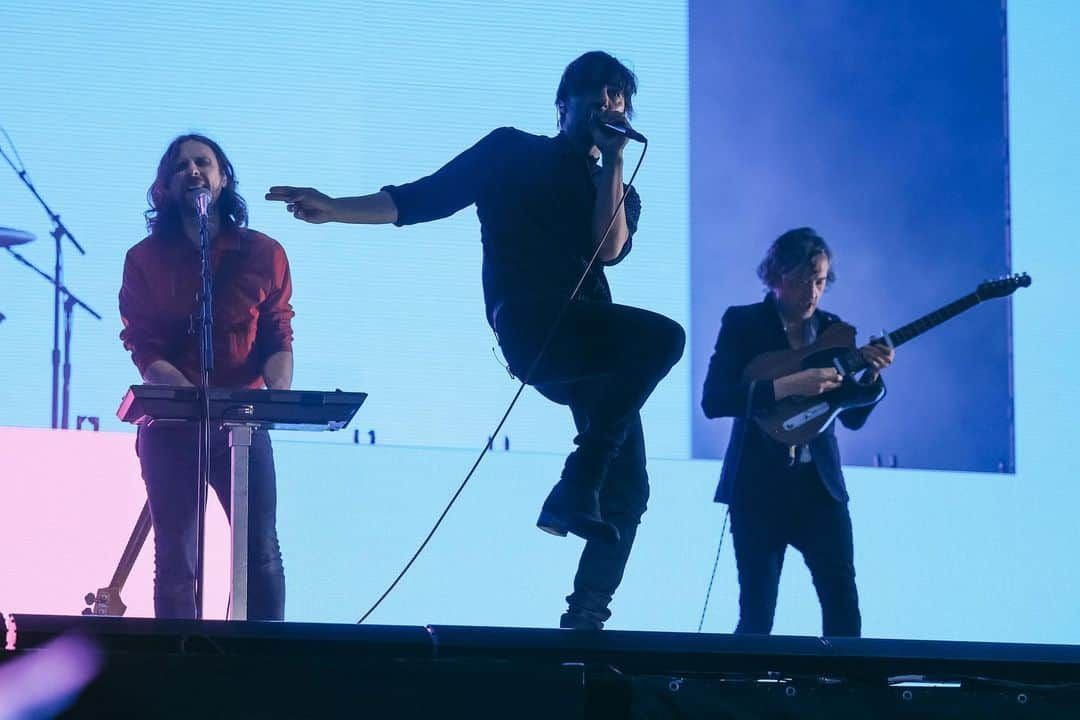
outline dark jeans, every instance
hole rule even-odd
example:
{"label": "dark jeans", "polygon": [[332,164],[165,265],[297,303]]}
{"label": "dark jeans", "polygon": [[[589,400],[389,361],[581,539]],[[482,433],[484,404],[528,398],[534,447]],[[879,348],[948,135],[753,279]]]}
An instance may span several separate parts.
{"label": "dark jeans", "polygon": [[847,504],[838,501],[827,492],[812,462],[785,471],[781,484],[785,490],[768,496],[750,493],[737,497],[731,506],[732,530],[740,589],[739,603],[740,617],[735,633],[768,634],[772,629],[777,599],[778,587],[786,549],[789,544],[801,552],[811,575],[821,605],[824,636],[860,636],[861,624],[853,560],[852,526]]}
{"label": "dark jeans", "polygon": [[[198,423],[156,423],[139,429],[137,448],[148,496],[154,530],[155,568],[154,594],[155,616],[159,618],[195,618],[194,597],[196,537],[195,515],[198,469]],[[276,483],[271,442],[267,431],[255,431],[249,455],[249,531],[248,618],[252,620],[282,620],[285,594],[283,568],[276,530]],[[215,430],[211,437],[211,485],[228,516],[231,508],[230,459],[227,431]]]}
{"label": "dark jeans", "polygon": [[[570,407],[578,433],[574,453],[601,457],[600,507],[603,518],[620,530],[619,543],[587,542],[581,556],[567,613],[581,621],[579,626],[601,627],[611,614],[607,607],[622,578],[639,522],[646,508],[649,491],[642,426],[639,412],[652,391],[682,355],[686,334],[677,323],[661,315],[641,309],[598,301],[576,300],[571,305],[530,382],[545,398]],[[524,379],[564,301],[561,297],[538,297],[502,304],[496,314],[495,327],[502,350],[514,374]]]}

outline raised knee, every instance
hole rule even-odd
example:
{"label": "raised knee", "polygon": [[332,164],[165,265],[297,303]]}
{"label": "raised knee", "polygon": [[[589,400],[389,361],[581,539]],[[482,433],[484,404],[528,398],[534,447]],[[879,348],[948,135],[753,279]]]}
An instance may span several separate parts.
{"label": "raised knee", "polygon": [[661,355],[662,364],[669,369],[675,365],[681,358],[685,349],[686,335],[681,325],[671,319],[665,318],[661,339],[657,345],[658,351]]}

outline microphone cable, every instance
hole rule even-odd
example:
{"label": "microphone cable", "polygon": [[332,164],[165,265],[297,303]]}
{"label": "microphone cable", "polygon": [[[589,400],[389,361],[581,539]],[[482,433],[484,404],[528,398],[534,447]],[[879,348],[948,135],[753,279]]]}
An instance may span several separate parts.
{"label": "microphone cable", "polygon": [[701,633],[703,627],[710,598],[717,571],[725,534],[727,529],[728,521],[730,514],[730,506],[725,514],[712,570],[707,587],[702,610],[697,629],[697,633]]}
{"label": "microphone cable", "polygon": [[[648,145],[646,141],[630,178],[626,184],[621,198],[613,212],[601,240],[597,245],[583,272],[550,327],[544,341],[506,409],[489,437],[496,438],[532,377],[555,335],[566,313],[591,271],[609,235],[630,191],[647,151]],[[374,603],[356,623],[361,625],[373,613],[396,587],[424,550],[463,491],[492,445],[490,441],[485,443],[478,456],[432,527],[417,549],[393,581]]]}

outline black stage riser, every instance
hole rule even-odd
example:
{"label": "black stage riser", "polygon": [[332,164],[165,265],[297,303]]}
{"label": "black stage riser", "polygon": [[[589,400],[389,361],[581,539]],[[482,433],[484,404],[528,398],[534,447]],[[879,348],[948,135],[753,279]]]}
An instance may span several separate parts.
{"label": "black stage riser", "polygon": [[[591,632],[504,628],[366,626],[287,623],[240,623],[84,617],[16,615],[16,650],[5,654],[6,660],[34,654],[47,640],[70,633],[86,636],[105,651],[105,668],[72,709],[70,717],[350,717],[693,718],[1080,717],[1080,649],[1069,646],[770,637],[631,632]],[[948,685],[898,686],[901,675],[916,675]]]}

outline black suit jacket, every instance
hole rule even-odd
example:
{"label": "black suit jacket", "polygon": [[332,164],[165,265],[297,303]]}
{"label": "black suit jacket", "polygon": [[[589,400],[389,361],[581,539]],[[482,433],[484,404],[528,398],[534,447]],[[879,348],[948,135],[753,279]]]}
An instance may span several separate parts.
{"label": "black suit jacket", "polygon": [[[790,348],[774,297],[770,292],[763,301],[752,305],[730,307],[725,313],[703,388],[702,407],[707,418],[734,417],[734,422],[714,501],[732,504],[751,501],[784,491],[783,478],[788,475],[789,448],[766,435],[751,418],[776,403],[772,381],[745,381],[741,376],[748,363],[762,353]],[[848,498],[833,423],[809,444],[813,461],[829,493],[839,501],[846,502]],[[846,410],[838,418],[846,427],[856,430],[864,424],[873,406]],[[819,333],[831,324],[839,321],[839,316],[818,309],[815,313]]]}

